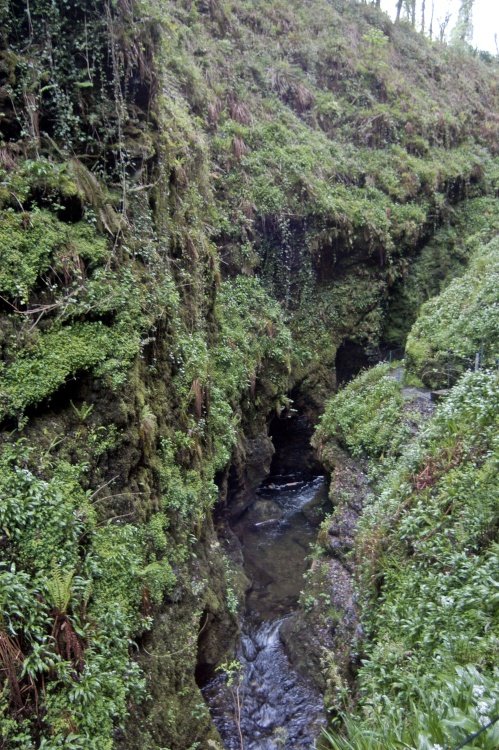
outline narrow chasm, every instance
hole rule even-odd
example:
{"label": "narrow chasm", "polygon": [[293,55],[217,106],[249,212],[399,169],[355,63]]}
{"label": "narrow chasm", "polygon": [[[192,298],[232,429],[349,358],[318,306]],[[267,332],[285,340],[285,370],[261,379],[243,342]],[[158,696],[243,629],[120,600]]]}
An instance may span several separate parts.
{"label": "narrow chasm", "polygon": [[310,546],[315,540],[317,529],[327,509],[327,484],[322,468],[317,462],[310,446],[311,427],[306,417],[290,413],[273,420],[269,430],[275,450],[269,475],[253,493],[245,510],[237,519],[230,522],[231,531],[237,536],[242,549],[244,569],[250,583],[241,617],[241,631],[234,662],[227,664],[201,686],[226,749],[263,750],[309,748],[325,723],[322,695],[307,677],[298,673],[290,661],[280,634],[281,626],[296,610],[308,561]]}

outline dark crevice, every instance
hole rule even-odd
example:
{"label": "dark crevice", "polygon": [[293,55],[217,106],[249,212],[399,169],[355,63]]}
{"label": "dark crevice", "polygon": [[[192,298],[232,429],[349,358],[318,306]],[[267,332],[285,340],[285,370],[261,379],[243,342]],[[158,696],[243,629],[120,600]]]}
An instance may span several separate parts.
{"label": "dark crevice", "polygon": [[269,434],[274,445],[275,450],[270,469],[270,476],[298,475],[303,479],[308,479],[322,472],[322,468],[317,460],[310,442],[315,428],[305,415],[289,410],[285,410],[279,416],[275,416],[271,421],[269,427]]}
{"label": "dark crevice", "polygon": [[199,628],[197,646],[197,658],[195,670],[195,679],[198,687],[202,688],[214,677],[214,670],[213,665],[207,663],[204,654],[204,642],[206,638],[206,631],[209,626],[210,614],[205,608],[200,617],[199,624]]}
{"label": "dark crevice", "polygon": [[[293,660],[291,650],[281,636],[281,627],[296,610],[308,562],[308,555],[319,525],[330,508],[324,469],[317,460],[310,442],[314,428],[313,422],[299,410],[288,409],[269,419],[268,432],[275,449],[268,474],[258,487],[241,486],[241,468],[236,466],[229,478],[228,503],[239,506],[238,491],[244,493],[245,501],[240,512],[225,519],[238,543],[239,555],[232,561],[242,567],[249,584],[246,590],[245,605],[239,612],[240,634],[234,655],[241,666],[240,678],[241,713],[239,722],[234,723],[233,701],[224,677],[210,661],[209,643],[216,620],[210,612],[204,611],[200,621],[196,678],[227,749],[236,750],[244,738],[245,747],[274,747],[273,738],[276,731],[285,731],[288,740],[284,747],[305,750],[319,733],[324,721],[322,697],[310,674],[303,675]],[[299,402],[300,393],[289,394]]]}
{"label": "dark crevice", "polygon": [[[56,390],[47,397],[36,404],[32,404],[26,407],[23,416],[30,420],[34,420],[38,417],[50,415],[57,415],[69,408],[72,402],[76,404],[81,403],[85,400],[91,400],[91,395],[95,390],[94,382],[90,373],[82,370],[73,374],[71,377]],[[1,423],[2,430],[8,431],[17,428],[18,418],[13,416],[8,416]],[[82,398],[85,393],[86,399]]]}
{"label": "dark crevice", "polygon": [[354,377],[362,370],[372,365],[372,359],[367,353],[363,346],[346,338],[338,348],[335,361],[336,377],[338,385],[343,385]]}

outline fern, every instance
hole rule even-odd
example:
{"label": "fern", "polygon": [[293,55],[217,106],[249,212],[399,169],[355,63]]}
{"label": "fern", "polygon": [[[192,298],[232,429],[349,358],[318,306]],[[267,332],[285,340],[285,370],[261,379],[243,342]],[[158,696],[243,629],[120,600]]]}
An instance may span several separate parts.
{"label": "fern", "polygon": [[52,570],[52,578],[47,583],[47,590],[50,601],[54,608],[61,614],[66,614],[71,599],[72,591],[72,584],[75,572],[74,569],[63,571],[54,564]]}

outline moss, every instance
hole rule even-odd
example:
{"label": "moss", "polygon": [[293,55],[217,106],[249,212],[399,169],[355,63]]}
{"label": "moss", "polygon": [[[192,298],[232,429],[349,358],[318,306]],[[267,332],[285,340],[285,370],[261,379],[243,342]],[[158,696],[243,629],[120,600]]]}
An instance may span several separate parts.
{"label": "moss", "polygon": [[[388,378],[388,365],[381,365],[359,376],[330,401],[315,439],[322,450],[328,449],[328,442],[338,437],[355,454],[371,458],[371,476],[376,478],[373,495],[364,507],[355,544],[355,554],[361,617],[366,634],[364,660],[358,674],[359,705],[356,714],[346,717],[342,735],[328,737],[331,748],[395,747],[401,739],[411,747],[421,742],[452,744],[460,738],[463,719],[471,731],[479,728],[477,689],[491,712],[499,700],[494,685],[494,654],[497,643],[497,619],[493,611],[490,570],[497,562],[497,501],[493,477],[496,460],[497,402],[497,373],[486,365],[495,363],[497,341],[495,306],[497,240],[480,246],[490,229],[486,227],[471,240],[472,257],[467,270],[424,306],[408,338],[407,355],[410,379],[420,374],[426,383],[451,384],[474,363],[469,354],[482,342],[480,365],[485,370],[463,374],[420,435],[405,431],[400,399],[401,385]],[[463,684],[475,685],[475,691],[462,692]],[[386,724],[386,714],[397,717],[392,726]],[[379,714],[370,710],[373,705],[383,707]],[[478,581],[484,582],[477,597]]]}
{"label": "moss", "polygon": [[474,366],[477,355],[481,366],[493,364],[497,355],[496,345],[498,334],[496,299],[499,243],[497,239],[475,252],[467,270],[464,275],[452,281],[442,294],[426,303],[407,340],[407,355],[408,367],[426,383],[435,386],[444,386],[455,381],[461,372]]}
{"label": "moss", "polygon": [[[395,747],[401,740],[413,748],[420,742],[451,744],[463,737],[462,721],[471,732],[480,728],[479,697],[489,712],[496,709],[498,697],[495,682],[497,627],[491,570],[497,563],[497,494],[495,484],[498,379],[496,371],[468,372],[457,383],[418,436],[405,435],[403,442],[395,443],[395,459],[387,462],[385,452],[394,451],[393,435],[401,435],[398,421],[392,417],[393,396],[381,388],[388,372],[385,364],[361,375],[333,399],[315,438],[324,451],[334,437],[351,438],[354,453],[379,416],[384,424],[371,434],[367,449],[377,478],[372,495],[366,497],[355,542],[355,565],[361,620],[365,635],[362,664],[356,680],[358,706],[352,714],[351,693],[335,695],[334,710],[345,713],[340,733],[329,733],[327,746],[339,750],[350,748]],[[384,393],[377,409],[369,415],[374,395]],[[374,449],[378,440],[384,445],[382,455]],[[323,529],[318,541],[325,541]],[[387,715],[396,717],[387,724]]]}
{"label": "moss", "polygon": [[[80,483],[86,467],[59,463],[53,467],[48,456],[37,458],[50,478],[42,479],[36,475],[32,462],[35,458],[35,449],[21,444],[1,450],[2,494],[10,499],[2,507],[1,524],[13,565],[10,579],[2,569],[2,595],[8,599],[20,586],[25,571],[32,599],[31,603],[20,607],[6,600],[10,620],[8,626],[12,635],[21,639],[28,658],[26,662],[31,680],[39,680],[49,664],[58,671],[49,684],[45,700],[47,721],[64,737],[72,730],[81,744],[86,741],[96,747],[108,742],[114,717],[125,713],[128,696],[141,693],[141,681],[137,671],[129,663],[126,634],[141,631],[142,624],[131,604],[135,596],[141,596],[136,573],[143,563],[140,544],[129,528],[121,530],[120,543],[113,552],[121,554],[121,567],[113,565],[109,555],[103,554],[105,538],[118,529],[97,529],[96,514]],[[55,618],[57,613],[49,602],[56,570],[70,571],[72,583],[64,609],[65,627],[72,635],[65,651],[57,634]],[[8,736],[14,747],[31,728],[28,717]],[[87,668],[77,685],[72,677],[83,653]],[[82,563],[80,545],[85,539],[87,547],[86,560]],[[34,698],[28,690],[25,707],[31,708]],[[126,684],[115,679],[118,674],[129,677]],[[37,610],[33,601],[41,602]],[[116,689],[112,695],[113,679]]]}
{"label": "moss", "polygon": [[[357,546],[363,624],[370,636],[366,643],[366,658],[359,674],[360,706],[374,702],[397,715],[398,731],[410,742],[415,734],[432,742],[453,741],[460,733],[455,711],[445,714],[445,704],[456,700],[467,665],[473,665],[475,684],[492,685],[498,627],[493,604],[491,566],[497,564],[497,547],[490,529],[497,523],[497,505],[495,501],[493,436],[496,429],[497,373],[467,373],[456,386],[424,432],[404,450],[393,471],[387,474],[373,502],[364,511]],[[393,730],[379,727],[377,716],[370,714],[349,723],[349,735],[360,744],[382,736],[389,747],[396,746]],[[477,726],[476,694],[463,695],[459,714]],[[487,699],[492,707],[497,699],[494,689]]]}
{"label": "moss", "polygon": [[396,346],[404,343],[422,304],[442,291],[454,277],[462,275],[474,254],[481,246],[493,238],[499,227],[499,219],[496,199],[492,197],[482,197],[465,200],[452,210],[445,223],[425,246],[395,288],[390,300],[383,336],[387,341]]}
{"label": "moss", "polygon": [[110,383],[115,385],[121,382],[124,373],[139,349],[140,343],[137,337],[130,336],[131,331],[125,328],[108,328],[99,322],[94,323],[83,323],[62,327],[40,335],[29,351],[25,352],[1,374],[0,395],[4,416],[20,415],[28,406],[36,404],[49,396],[65,383],[68,378],[83,370],[93,370],[97,373],[108,373]]}
{"label": "moss", "polygon": [[80,276],[84,273],[85,265],[91,266],[101,263],[108,257],[107,242],[103,237],[99,237],[93,228],[87,224],[81,223],[70,225],[58,221],[53,214],[45,210],[39,210],[27,212],[15,212],[11,209],[1,212],[0,248],[1,252],[0,292],[5,296],[24,304],[29,300],[30,295],[41,282],[41,277],[51,269],[53,273],[76,277]]}
{"label": "moss", "polygon": [[[242,433],[258,433],[270,412],[281,407],[291,384],[301,381],[319,402],[333,384],[332,367],[337,347],[346,336],[371,345],[381,334],[385,299],[453,203],[495,188],[488,147],[494,146],[495,69],[437,47],[388,22],[370,8],[338,2],[167,3],[148,0],[117,4],[90,0],[61,7],[47,0],[32,0],[29,14],[15,4],[1,7],[0,69],[8,82],[0,148],[2,338],[1,417],[20,417],[20,430],[32,448],[31,456],[11,455],[2,480],[11,496],[7,546],[18,567],[2,578],[12,610],[11,636],[21,639],[41,697],[38,705],[27,685],[25,721],[16,729],[3,692],[2,725],[11,744],[64,743],[90,750],[119,744],[120,727],[129,712],[125,746],[183,748],[216,737],[193,677],[201,616],[211,617],[210,660],[222,657],[216,635],[235,635],[234,577],[227,571],[210,520],[218,489],[214,482],[235,455],[242,461]],[[46,594],[54,556],[65,577],[74,569],[70,619],[85,648],[85,667],[77,680],[71,660],[57,658]],[[131,652],[138,651],[152,701],[144,699],[144,682]],[[6,452],[19,435],[4,431],[0,437]],[[42,540],[43,554],[32,560]]]}

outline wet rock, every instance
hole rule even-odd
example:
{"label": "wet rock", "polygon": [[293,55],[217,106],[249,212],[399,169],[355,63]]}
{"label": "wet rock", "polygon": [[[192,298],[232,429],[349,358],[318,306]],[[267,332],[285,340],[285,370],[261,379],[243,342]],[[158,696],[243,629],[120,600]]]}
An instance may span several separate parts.
{"label": "wet rock", "polygon": [[402,394],[404,398],[404,406],[403,408],[404,418],[414,436],[421,430],[421,425],[425,423],[432,415],[436,407],[432,394],[427,388],[403,387]]}
{"label": "wet rock", "polygon": [[449,389],[442,389],[438,390],[435,390],[431,391],[431,398],[432,402],[438,403],[439,402],[445,398],[449,393]]}
{"label": "wet rock", "polygon": [[260,527],[274,526],[279,523],[279,518],[274,518],[268,520],[256,523],[254,526],[255,529],[262,528]]}
{"label": "wet rock", "polygon": [[[273,481],[276,485],[270,496],[252,498],[255,502],[234,526],[243,546],[246,572],[252,577],[252,587],[246,600],[248,614],[242,625],[242,635],[236,657],[243,666],[240,685],[241,725],[246,750],[275,750],[286,748],[297,750],[309,750],[325,721],[321,694],[313,684],[301,676],[290,664],[279,631],[288,614],[295,607],[307,565],[306,556],[315,531],[302,512],[302,506],[315,499],[321,486],[325,484],[323,477],[317,477],[311,482]],[[237,724],[234,719],[234,696],[225,692],[216,675],[206,686],[203,691],[227,750],[239,750],[240,744]],[[278,515],[280,519],[276,524],[268,525],[269,515]],[[255,528],[254,518],[266,518],[262,526]]]}
{"label": "wet rock", "polygon": [[[329,494],[334,510],[326,527],[322,527],[319,536],[320,545],[329,553],[329,558],[316,560],[308,574],[303,608],[284,623],[281,633],[290,660],[301,673],[311,678],[322,690],[326,690],[326,702],[331,709],[335,707],[335,689],[348,683],[353,688],[362,649],[363,634],[359,619],[353,583],[354,565],[353,555],[359,519],[366,501],[371,494],[365,462],[355,460],[336,443],[331,442],[321,448],[321,457],[331,477]],[[427,389],[403,388],[405,404],[404,410],[408,420],[413,419],[415,430],[431,415],[434,408]],[[326,649],[332,657],[332,667],[320,659]]]}
{"label": "wet rock", "polygon": [[325,514],[325,507],[328,501],[328,492],[327,485],[324,483],[319,486],[315,495],[306,503],[302,507],[302,512],[310,523],[315,526],[319,526]]}
{"label": "wet rock", "polygon": [[232,467],[230,481],[232,488],[230,499],[225,508],[226,514],[231,521],[236,521],[255,500],[254,491],[269,473],[274,450],[272,441],[265,431],[252,439],[246,438],[238,450]]}
{"label": "wet rock", "polygon": [[274,521],[282,518],[283,513],[278,504],[270,500],[258,500],[248,509],[248,516],[251,522],[255,524],[259,524],[263,522]]}
{"label": "wet rock", "polygon": [[271,438],[263,434],[255,438],[247,440],[245,449],[246,455],[245,474],[248,485],[252,487],[257,487],[268,474],[270,470],[271,461],[275,451]]}
{"label": "wet rock", "polygon": [[295,669],[304,677],[312,681],[320,691],[324,691],[326,686],[320,656],[324,647],[328,647],[327,631],[317,631],[312,627],[307,617],[301,612],[297,612],[284,622],[280,633],[286,652]]}
{"label": "wet rock", "polygon": [[353,584],[353,564],[350,558],[354,545],[357,525],[363,505],[370,492],[368,480],[362,464],[354,460],[337,445],[328,445],[325,463],[331,474],[329,495],[334,508],[328,528],[321,532],[320,542],[330,555],[329,559],[314,562],[308,576],[307,589],[308,601],[307,608],[296,612],[283,626],[280,632],[290,659],[298,671],[312,680],[321,690],[325,691],[330,677],[323,661],[324,649],[334,654],[334,660],[341,681],[352,682],[357,666],[357,654],[359,650],[359,623]]}

